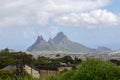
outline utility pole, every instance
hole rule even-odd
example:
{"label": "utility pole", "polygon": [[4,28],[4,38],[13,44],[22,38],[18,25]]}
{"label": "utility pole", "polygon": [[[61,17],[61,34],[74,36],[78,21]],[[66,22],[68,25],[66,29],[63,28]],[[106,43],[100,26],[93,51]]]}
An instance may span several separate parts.
{"label": "utility pole", "polygon": [[16,59],[16,76],[23,76],[24,75],[24,71],[23,70],[24,65],[23,62],[24,64],[23,55],[21,53],[17,53],[14,55]]}

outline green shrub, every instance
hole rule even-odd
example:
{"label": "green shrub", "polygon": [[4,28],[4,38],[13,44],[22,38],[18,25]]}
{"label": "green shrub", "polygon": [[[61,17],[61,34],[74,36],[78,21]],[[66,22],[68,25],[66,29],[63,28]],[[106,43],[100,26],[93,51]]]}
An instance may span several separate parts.
{"label": "green shrub", "polygon": [[5,70],[0,70],[0,80],[40,80],[36,78],[34,78],[28,74],[26,74],[23,76],[15,76],[15,75],[10,73],[9,71]]}
{"label": "green shrub", "polygon": [[29,75],[28,75],[21,77],[17,77],[17,80],[39,80],[36,78],[34,78]]}
{"label": "green shrub", "polygon": [[13,79],[13,76],[9,71],[5,70],[0,70],[0,80],[9,80]]}
{"label": "green shrub", "polygon": [[61,74],[57,77],[54,77],[50,79],[52,80],[120,80],[120,71],[119,67],[114,64],[111,63],[106,61],[97,60],[91,59],[92,60],[84,61],[79,65],[77,69],[71,70]]}

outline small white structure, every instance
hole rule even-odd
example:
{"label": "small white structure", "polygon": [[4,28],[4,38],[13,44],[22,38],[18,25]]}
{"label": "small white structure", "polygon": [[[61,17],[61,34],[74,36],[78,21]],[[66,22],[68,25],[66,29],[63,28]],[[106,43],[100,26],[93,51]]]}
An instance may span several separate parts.
{"label": "small white structure", "polygon": [[27,73],[36,78],[39,78],[40,76],[39,71],[34,69],[27,65],[25,65],[24,69]]}

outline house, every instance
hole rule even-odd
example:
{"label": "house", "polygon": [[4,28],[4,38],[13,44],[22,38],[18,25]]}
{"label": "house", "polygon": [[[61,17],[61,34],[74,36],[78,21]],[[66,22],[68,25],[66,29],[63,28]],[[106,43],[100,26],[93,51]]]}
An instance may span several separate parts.
{"label": "house", "polygon": [[[72,68],[72,66],[41,66],[37,67],[38,69],[33,68],[27,65],[26,66],[25,64],[23,69],[29,74],[33,77],[35,78],[39,78],[41,80],[46,80],[51,76],[55,76],[59,74],[66,69],[67,70],[73,69]],[[11,72],[15,71],[16,67],[16,65],[9,65],[2,69],[3,70],[7,70]]]}
{"label": "house", "polygon": [[65,70],[65,69],[69,70],[73,67],[69,66],[63,66],[65,67],[61,66],[56,67],[58,66],[40,66],[38,67],[40,71],[40,80],[46,80],[51,76],[55,76],[59,74],[60,72]]}
{"label": "house", "polygon": [[51,76],[55,76],[59,74],[60,72],[65,70],[66,69],[68,70],[72,69],[72,66],[41,66],[37,67],[38,69],[33,68],[29,67],[31,66],[25,65],[24,69],[27,73],[36,78],[39,78],[41,80],[46,80]]}
{"label": "house", "polygon": [[15,71],[16,67],[16,65],[9,65],[0,70],[6,70],[12,73],[13,72]]}
{"label": "house", "polygon": [[26,65],[25,65],[24,69],[27,73],[36,78],[39,78],[40,76],[39,70],[37,69],[31,68],[30,66]]}

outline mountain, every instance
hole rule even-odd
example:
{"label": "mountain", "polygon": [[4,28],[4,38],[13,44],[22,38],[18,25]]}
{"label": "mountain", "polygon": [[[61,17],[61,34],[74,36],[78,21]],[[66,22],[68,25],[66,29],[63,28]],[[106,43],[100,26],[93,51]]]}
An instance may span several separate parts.
{"label": "mountain", "polygon": [[46,41],[44,40],[42,36],[38,36],[38,37],[35,43],[26,50],[31,52],[32,51],[37,51],[40,50],[38,51],[45,50],[50,50],[55,49],[50,45],[52,44],[50,44]]}
{"label": "mountain", "polygon": [[53,42],[56,44],[58,44],[62,42],[67,41],[65,42],[69,41],[69,40],[66,35],[65,36],[63,32],[59,32],[53,39]]}
{"label": "mountain", "polygon": [[68,38],[63,32],[59,32],[52,40],[51,37],[48,41],[48,42],[44,40],[42,36],[38,36],[38,37],[35,43],[26,50],[30,52],[35,51],[61,51],[70,52],[74,52],[89,53],[95,53],[103,51],[103,52],[106,51],[104,52],[110,51],[110,50],[104,47],[103,47],[96,49],[92,49],[85,46],[79,43],[74,42],[68,39]]}
{"label": "mountain", "polygon": [[112,50],[106,47],[101,47],[103,46],[99,47],[96,49],[98,52],[111,52]]}

